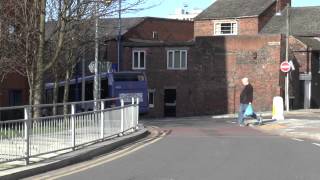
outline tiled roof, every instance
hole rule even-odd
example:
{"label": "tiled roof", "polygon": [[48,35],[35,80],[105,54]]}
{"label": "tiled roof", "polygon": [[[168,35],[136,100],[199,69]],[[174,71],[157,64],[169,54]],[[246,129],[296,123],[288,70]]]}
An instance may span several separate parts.
{"label": "tiled roof", "polygon": [[[292,35],[307,36],[320,35],[320,6],[316,6],[312,7],[296,7],[290,8],[289,18],[290,20],[290,34]],[[275,15],[264,27],[261,31],[261,33],[276,34],[282,33],[285,34],[286,32],[286,19],[287,15],[286,13],[286,9],[284,9],[281,14],[283,15],[277,16]]]}
{"label": "tiled roof", "polygon": [[249,17],[258,16],[261,14],[274,3],[275,3],[275,0],[216,0],[213,4],[206,9],[195,18],[195,20],[214,19],[232,18],[245,17]]}
{"label": "tiled roof", "polygon": [[[108,18],[104,19],[99,19],[99,27],[98,25],[99,31],[98,30],[100,39],[101,38],[112,39],[117,37],[118,33],[118,19],[116,18]],[[122,18],[121,21],[121,35],[125,34],[128,30],[134,27],[146,19],[147,18],[140,17],[138,18]],[[95,22],[93,21],[82,21],[81,27],[82,26],[81,32],[84,36],[89,37],[94,37],[95,29]],[[57,22],[55,21],[51,21],[46,23],[46,38],[50,38],[52,34],[53,34],[57,27]],[[74,27],[69,27],[72,28]]]}
{"label": "tiled roof", "polygon": [[[100,36],[104,36],[110,39],[117,37],[118,33],[118,19],[116,18],[110,18],[106,19],[102,19],[101,18],[99,27],[100,32]],[[140,23],[146,19],[147,18],[143,18],[139,17],[140,18],[122,18],[121,21],[121,35],[124,35],[127,31],[136,26]]]}

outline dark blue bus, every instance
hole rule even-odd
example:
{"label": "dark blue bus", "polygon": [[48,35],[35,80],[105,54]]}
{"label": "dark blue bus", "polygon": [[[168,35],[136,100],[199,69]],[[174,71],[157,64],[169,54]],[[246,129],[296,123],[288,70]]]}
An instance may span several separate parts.
{"label": "dark blue bus", "polygon": [[[125,104],[131,103],[133,97],[139,97],[139,109],[140,113],[147,113],[149,108],[148,101],[148,91],[147,80],[145,74],[140,72],[113,72],[109,73],[100,73],[101,81],[101,87],[100,89],[101,99],[103,99],[119,97],[124,99]],[[69,102],[81,101],[82,87],[82,78],[78,78],[76,79],[71,79],[69,83],[70,87],[69,94]],[[85,101],[93,100],[93,89],[94,75],[84,77],[85,87]],[[45,87],[46,89],[46,103],[52,103],[53,95],[53,89],[54,83],[47,83]],[[58,100],[59,103],[63,101],[64,88],[65,82],[64,81],[60,82],[59,81]],[[86,110],[94,108],[92,107],[86,107]],[[117,107],[120,102],[116,102]]]}

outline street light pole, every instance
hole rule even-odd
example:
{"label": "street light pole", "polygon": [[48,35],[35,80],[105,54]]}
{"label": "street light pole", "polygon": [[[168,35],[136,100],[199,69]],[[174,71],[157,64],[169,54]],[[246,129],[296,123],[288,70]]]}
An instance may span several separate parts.
{"label": "street light pole", "polygon": [[118,52],[117,50],[118,56],[118,62],[117,60],[118,64],[118,73],[121,69],[120,70],[121,60],[121,29],[122,31],[121,27],[122,29],[121,24],[121,0],[119,0],[119,4],[118,15],[119,13],[118,22],[118,33],[117,42],[117,46]]}
{"label": "street light pole", "polygon": [[[290,32],[289,23],[289,15],[290,5],[291,4],[287,3],[287,7],[286,22],[286,28],[287,26],[286,31],[286,56],[285,58],[286,62],[289,62],[289,30]],[[286,111],[289,112],[289,82],[289,72],[291,71],[287,72],[285,79],[285,99]]]}
{"label": "street light pole", "polygon": [[97,101],[99,98],[99,88],[98,65],[98,53],[99,48],[98,37],[98,25],[99,21],[98,12],[98,4],[96,1],[95,8],[95,58],[94,75],[94,110],[98,110],[98,105]]}

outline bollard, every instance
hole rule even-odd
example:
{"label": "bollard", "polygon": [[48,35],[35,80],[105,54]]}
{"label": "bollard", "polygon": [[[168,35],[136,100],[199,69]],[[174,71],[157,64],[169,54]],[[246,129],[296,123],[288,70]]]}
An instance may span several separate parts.
{"label": "bollard", "polygon": [[283,98],[279,96],[277,96],[273,98],[272,114],[272,119],[275,120],[284,120],[284,111]]}

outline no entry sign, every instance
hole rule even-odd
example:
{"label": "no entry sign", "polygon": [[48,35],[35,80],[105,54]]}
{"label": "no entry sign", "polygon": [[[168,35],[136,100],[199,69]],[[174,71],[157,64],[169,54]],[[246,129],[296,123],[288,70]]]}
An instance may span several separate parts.
{"label": "no entry sign", "polygon": [[285,72],[285,73],[290,71],[290,64],[288,62],[284,61],[285,62],[282,62],[280,66],[280,70],[283,72]]}

